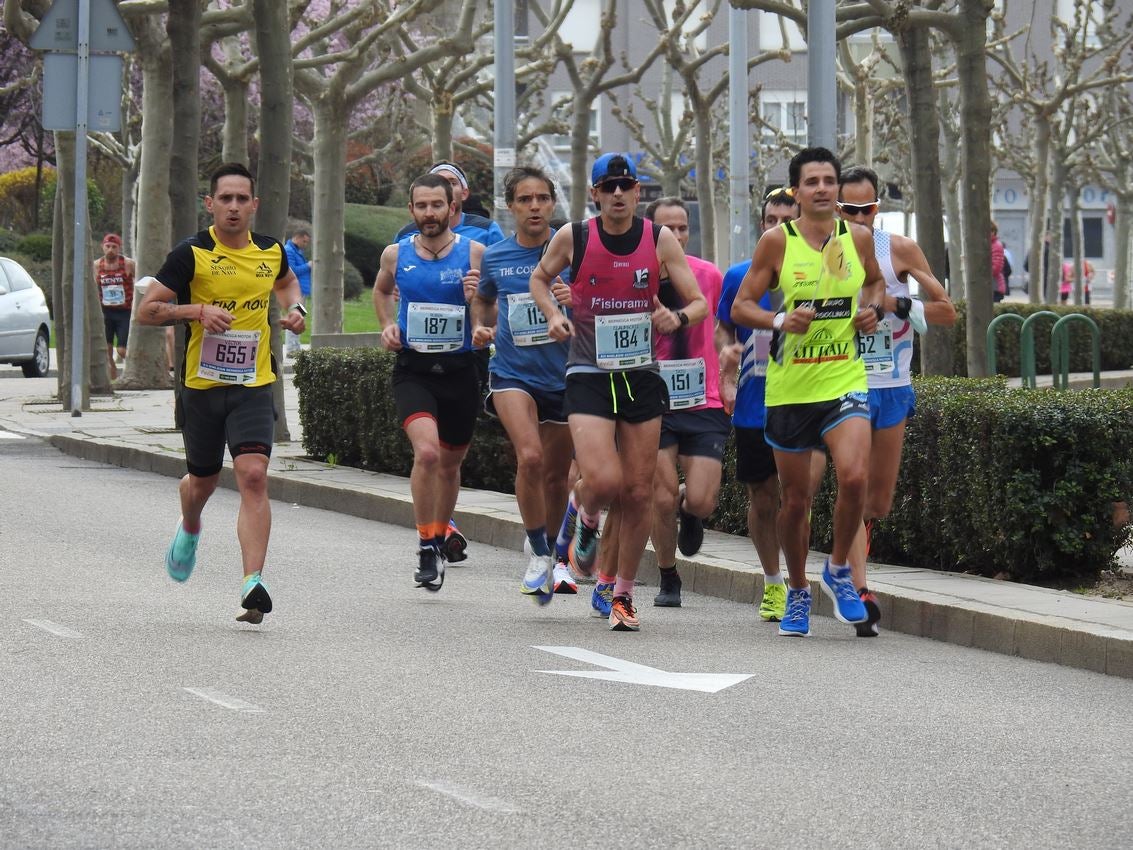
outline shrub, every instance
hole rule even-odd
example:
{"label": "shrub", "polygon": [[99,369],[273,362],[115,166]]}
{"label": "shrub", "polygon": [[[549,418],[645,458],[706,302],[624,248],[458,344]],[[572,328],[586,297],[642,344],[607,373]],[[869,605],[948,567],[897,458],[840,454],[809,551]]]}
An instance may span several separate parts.
{"label": "shrub", "polygon": [[45,262],[50,262],[52,254],[52,235],[45,233],[34,233],[22,238],[17,245],[17,252],[38,261]]}
{"label": "shrub", "polygon": [[344,301],[350,301],[359,297],[365,289],[365,284],[362,275],[356,267],[348,261],[344,263],[344,278],[343,282],[344,292]]}
{"label": "shrub", "polygon": [[[1133,442],[1133,390],[1060,391],[1006,389],[1004,379],[917,378],[917,415],[909,421],[903,459],[892,514],[874,525],[872,553],[881,561],[933,569],[999,575],[1036,584],[1078,584],[1114,565],[1114,554],[1128,541],[1130,529],[1113,523],[1113,502],[1132,501],[1133,459],[1123,449]],[[318,459],[334,455],[338,463],[404,476],[412,466],[411,449],[398,423],[389,382],[394,356],[376,349],[317,349],[300,355],[295,372],[305,451]],[[515,455],[499,423],[482,414],[461,478],[466,487],[513,493]],[[728,440],[719,505],[708,527],[745,535],[747,500],[743,485],[735,481],[734,441]],[[812,531],[814,547],[829,552],[833,497],[833,473],[829,470],[826,483],[814,500]]]}
{"label": "shrub", "polygon": [[21,237],[10,230],[0,228],[0,254],[7,255],[17,250]]}
{"label": "shrub", "polygon": [[364,288],[372,286],[379,267],[381,254],[385,247],[391,243],[397,231],[411,219],[406,208],[364,206],[360,204],[346,204],[345,216],[344,248],[346,260],[356,268],[361,275]]}

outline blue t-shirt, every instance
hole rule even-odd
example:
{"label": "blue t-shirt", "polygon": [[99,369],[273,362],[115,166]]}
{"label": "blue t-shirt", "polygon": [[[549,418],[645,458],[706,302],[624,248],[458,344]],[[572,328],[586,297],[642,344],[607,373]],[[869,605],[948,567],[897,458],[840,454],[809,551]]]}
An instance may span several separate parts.
{"label": "blue t-shirt", "polygon": [[[762,351],[757,358],[754,331],[735,324],[731,317],[733,302],[752,262],[748,260],[731,266],[724,275],[721,295],[716,316],[720,320],[735,328],[737,341],[743,344],[737,393],[732,420],[735,427],[764,429],[765,417],[766,354]],[[772,310],[770,294],[765,292],[759,303],[763,309]]]}
{"label": "blue t-shirt", "polygon": [[458,236],[449,254],[440,259],[432,260],[423,259],[414,248],[412,235],[398,241],[398,255],[395,279],[400,295],[397,319],[403,345],[407,348],[422,353],[451,353],[471,351],[470,322],[461,279],[470,268],[470,240]]}
{"label": "blue t-shirt", "polygon": [[[527,248],[519,245],[513,236],[487,248],[483,254],[478,292],[484,298],[497,300],[498,314],[495,353],[489,363],[489,371],[497,377],[520,381],[533,388],[549,392],[562,392],[565,388],[565,374],[569,343],[550,340],[547,335],[545,318],[530,296],[530,276],[538,263],[545,246]],[[569,267],[559,274],[569,284]]]}
{"label": "blue t-shirt", "polygon": [[298,279],[302,295],[306,298],[311,295],[311,269],[310,264],[301,249],[289,239],[284,244],[284,249],[287,255],[288,263]]}

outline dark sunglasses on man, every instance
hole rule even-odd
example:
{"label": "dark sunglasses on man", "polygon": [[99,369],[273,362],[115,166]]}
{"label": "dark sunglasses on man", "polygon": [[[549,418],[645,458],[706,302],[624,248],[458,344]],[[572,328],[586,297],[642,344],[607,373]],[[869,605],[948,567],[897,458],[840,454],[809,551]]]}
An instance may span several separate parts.
{"label": "dark sunglasses on man", "polygon": [[635,179],[628,177],[609,179],[601,182],[597,187],[600,192],[607,193],[612,193],[618,190],[625,192],[629,191],[638,184]]}
{"label": "dark sunglasses on man", "polygon": [[866,204],[852,204],[838,201],[837,206],[840,211],[850,216],[865,215],[869,215],[876,211],[878,207],[878,202],[876,201]]}

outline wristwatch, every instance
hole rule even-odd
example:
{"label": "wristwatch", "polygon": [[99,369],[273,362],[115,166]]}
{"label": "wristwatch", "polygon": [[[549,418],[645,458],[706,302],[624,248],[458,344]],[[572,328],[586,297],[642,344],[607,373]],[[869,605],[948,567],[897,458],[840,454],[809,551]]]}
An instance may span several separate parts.
{"label": "wristwatch", "polygon": [[675,311],[680,323],[681,327],[688,327],[689,323],[689,319],[687,315],[683,310]]}
{"label": "wristwatch", "polygon": [[290,306],[288,312],[294,311],[298,311],[304,318],[307,316],[307,311],[304,305],[300,302],[296,302]]}

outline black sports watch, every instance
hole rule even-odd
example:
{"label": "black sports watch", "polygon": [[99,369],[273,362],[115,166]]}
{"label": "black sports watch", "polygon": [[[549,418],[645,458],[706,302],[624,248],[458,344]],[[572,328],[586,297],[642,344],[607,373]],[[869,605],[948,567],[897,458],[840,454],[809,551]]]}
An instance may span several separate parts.
{"label": "black sports watch", "polygon": [[307,311],[304,305],[300,302],[296,302],[290,306],[288,312],[294,311],[298,311],[304,318],[307,316]]}
{"label": "black sports watch", "polygon": [[680,322],[681,327],[688,327],[689,323],[689,319],[687,315],[683,310],[678,310],[676,314]]}

